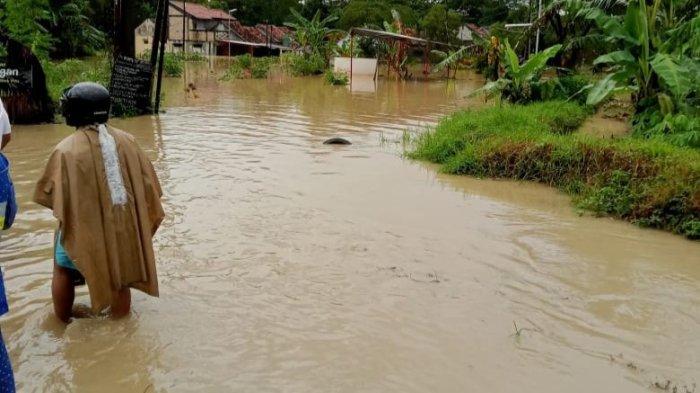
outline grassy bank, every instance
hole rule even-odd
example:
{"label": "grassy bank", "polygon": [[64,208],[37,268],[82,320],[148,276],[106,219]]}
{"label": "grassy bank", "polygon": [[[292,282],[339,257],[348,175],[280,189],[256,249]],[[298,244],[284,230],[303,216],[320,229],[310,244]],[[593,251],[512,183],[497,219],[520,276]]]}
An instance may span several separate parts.
{"label": "grassy bank", "polygon": [[418,139],[416,148],[410,155],[414,158],[440,163],[447,173],[536,181],[557,187],[573,196],[577,206],[602,215],[612,216],[645,226],[668,230],[695,239],[700,239],[700,152],[694,149],[677,147],[663,141],[632,138],[600,139],[574,132],[587,116],[586,110],[574,103],[558,102],[545,102],[524,106],[512,105],[459,112],[441,121],[434,131],[423,135]]}

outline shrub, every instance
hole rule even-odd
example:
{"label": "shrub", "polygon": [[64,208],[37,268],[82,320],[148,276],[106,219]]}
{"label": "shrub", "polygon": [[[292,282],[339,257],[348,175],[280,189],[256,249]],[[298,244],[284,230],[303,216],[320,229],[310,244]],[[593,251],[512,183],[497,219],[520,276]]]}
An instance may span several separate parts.
{"label": "shrub", "polygon": [[636,115],[633,119],[633,133],[636,137],[647,138],[657,138],[665,140],[675,145],[687,147],[700,148],[700,117],[687,114],[671,114],[663,115],[658,111],[652,110],[648,110]]}
{"label": "shrub", "polygon": [[585,105],[587,97],[587,92],[585,88],[593,82],[586,76],[578,74],[574,74],[550,79],[541,84],[539,88],[539,98],[542,100],[570,100],[578,103],[581,105]]}
{"label": "shrub", "polygon": [[567,129],[584,119],[580,115],[584,110],[574,103],[545,102],[525,106],[511,105],[459,112],[441,121],[434,132],[424,134],[417,140],[417,148],[409,156],[443,164],[443,170],[450,173],[536,181],[557,187],[572,195],[579,206],[602,215],[608,215],[651,227],[665,229],[693,238],[700,238],[700,152],[690,149],[679,148],[662,141],[627,138],[614,140],[597,138],[582,134],[562,135],[557,123],[569,116]]}
{"label": "shrub", "polygon": [[253,57],[249,54],[244,54],[246,55],[236,56],[234,60],[244,69],[251,69],[253,62]]}
{"label": "shrub", "polygon": [[71,59],[59,62],[47,61],[42,63],[50,96],[55,103],[57,103],[64,89],[65,89],[79,82],[89,81],[98,83],[108,87],[110,82],[111,74],[111,57],[106,53],[101,53],[97,56],[85,59]]}
{"label": "shrub", "polygon": [[342,72],[337,73],[329,69],[326,71],[325,76],[326,82],[331,85],[345,86],[349,83],[349,79],[347,74]]}
{"label": "shrub", "polygon": [[235,57],[227,70],[221,78],[221,80],[243,79],[247,78],[262,79],[267,78],[271,68],[279,60],[275,57],[261,57],[257,58],[247,54],[245,55]]}
{"label": "shrub", "polygon": [[291,52],[282,55],[280,60],[283,67],[286,70],[293,76],[297,76],[318,75],[323,73],[326,67],[326,62],[324,58],[318,54],[305,55]]}
{"label": "shrub", "polygon": [[163,66],[164,74],[169,77],[178,77],[182,75],[184,68],[184,61],[181,55],[171,53],[165,53],[163,61]]}

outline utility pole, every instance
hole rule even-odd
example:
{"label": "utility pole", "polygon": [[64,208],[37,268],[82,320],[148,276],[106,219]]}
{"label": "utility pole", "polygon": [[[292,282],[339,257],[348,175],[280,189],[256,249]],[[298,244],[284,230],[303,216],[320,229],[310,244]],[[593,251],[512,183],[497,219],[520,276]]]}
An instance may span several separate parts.
{"label": "utility pole", "polygon": [[182,15],[183,19],[182,30],[182,40],[183,44],[182,49],[183,59],[186,52],[186,34],[187,26],[186,19],[187,21],[186,12],[186,0],[183,0],[183,4]]}
{"label": "utility pole", "polygon": [[537,20],[538,26],[536,36],[535,49],[535,53],[539,53],[539,47],[541,30],[539,26],[539,24],[542,14],[542,0],[538,0],[538,16]]}
{"label": "utility pole", "polygon": [[228,28],[229,32],[228,41],[228,56],[231,57],[231,49],[232,31],[231,26],[233,15],[233,13],[237,11],[236,7],[235,9],[230,9],[228,12],[231,19],[228,20]]}
{"label": "utility pole", "polygon": [[114,0],[114,22],[115,44],[115,55],[122,55],[130,57],[135,57],[135,30],[141,22],[137,18],[137,12],[138,8],[135,0]]}

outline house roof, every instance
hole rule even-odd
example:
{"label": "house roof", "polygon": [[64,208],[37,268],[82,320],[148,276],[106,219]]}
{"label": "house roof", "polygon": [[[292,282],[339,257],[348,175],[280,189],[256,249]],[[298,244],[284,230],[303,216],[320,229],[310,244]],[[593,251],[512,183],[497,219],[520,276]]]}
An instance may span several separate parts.
{"label": "house roof", "polygon": [[489,34],[489,29],[485,27],[481,27],[473,23],[467,23],[466,25],[468,29],[472,31],[479,36],[483,38],[487,37]]}
{"label": "house roof", "polygon": [[262,32],[265,37],[269,33],[271,42],[277,43],[281,43],[285,37],[290,35],[292,32],[291,28],[272,25],[259,24],[255,27]]}
{"label": "house roof", "polygon": [[188,2],[184,5],[182,1],[170,1],[170,5],[181,11],[183,11],[192,18],[203,20],[235,20],[235,18],[229,15],[226,11],[218,9],[213,9],[196,3]]}
{"label": "house roof", "polygon": [[398,41],[402,41],[417,46],[426,46],[431,45],[448,47],[453,45],[438,42],[403,34],[399,34],[380,30],[376,30],[364,28],[353,28],[349,31],[351,36],[358,35],[368,37]]}
{"label": "house roof", "polygon": [[245,41],[255,43],[266,43],[267,41],[265,34],[259,29],[253,26],[243,26],[240,22],[236,21],[232,21],[230,24],[231,29],[236,35],[240,37]]}

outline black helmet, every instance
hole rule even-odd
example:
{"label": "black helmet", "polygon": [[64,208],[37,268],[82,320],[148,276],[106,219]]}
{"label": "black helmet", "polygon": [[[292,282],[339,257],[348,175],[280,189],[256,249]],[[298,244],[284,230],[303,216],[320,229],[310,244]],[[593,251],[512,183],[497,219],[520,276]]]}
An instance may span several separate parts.
{"label": "black helmet", "polygon": [[101,124],[106,123],[109,117],[111,102],[109,91],[100,84],[89,82],[82,82],[68,88],[64,91],[60,100],[62,115],[66,118],[66,123],[70,126],[79,127],[92,124]]}

